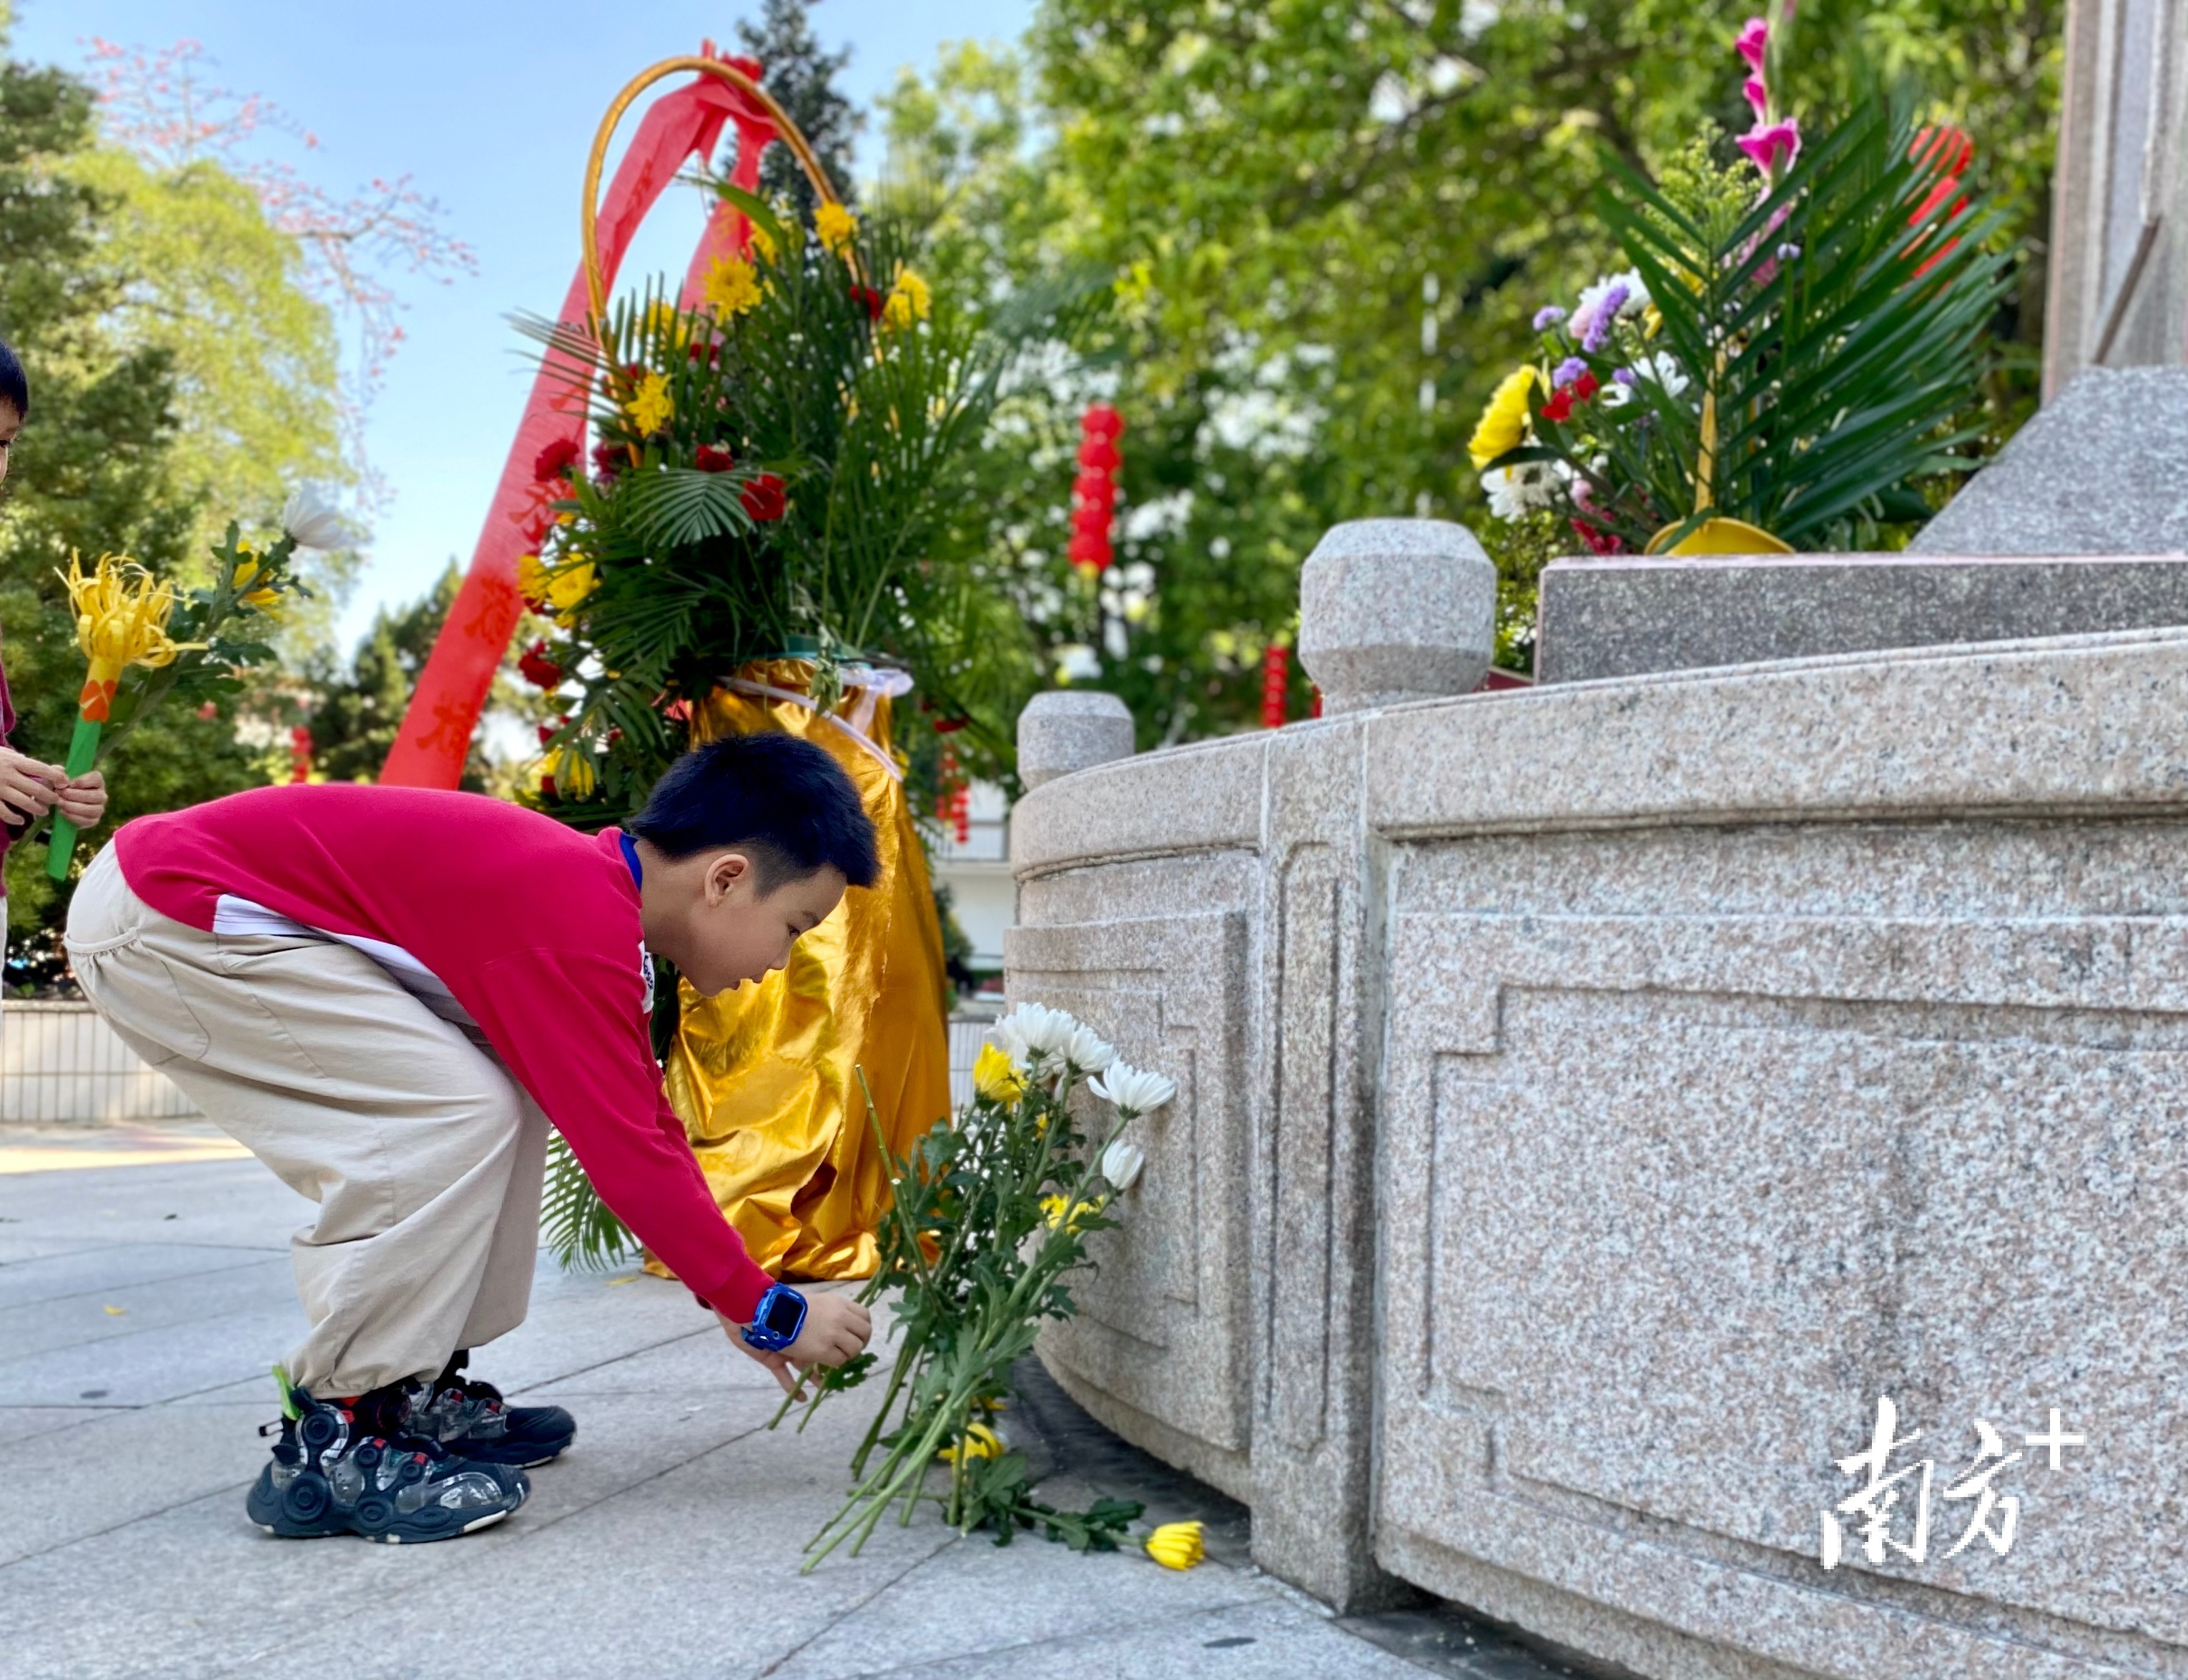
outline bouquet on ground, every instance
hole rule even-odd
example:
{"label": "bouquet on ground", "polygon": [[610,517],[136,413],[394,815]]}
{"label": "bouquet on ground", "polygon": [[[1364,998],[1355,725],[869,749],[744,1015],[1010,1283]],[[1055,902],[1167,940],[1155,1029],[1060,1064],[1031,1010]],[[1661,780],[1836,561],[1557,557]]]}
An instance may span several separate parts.
{"label": "bouquet on ground", "polygon": [[[290,568],[298,547],[334,550],[352,540],[347,523],[333,508],[308,489],[291,494],[283,511],[281,536],[262,550],[243,540],[234,521],[213,555],[213,583],[181,592],[129,557],[103,555],[87,573],[76,555],[60,579],[67,589],[87,671],[65,768],[71,779],[90,771],[101,751],[171,696],[200,704],[240,692],[245,670],[273,662],[276,652],[263,638],[278,621],[285,596],[309,594]],[[71,865],[77,829],[67,818],[54,816],[46,867],[51,879],[65,880]]]}
{"label": "bouquet on ground", "polygon": [[[1011,1366],[1032,1350],[1040,1323],[1074,1315],[1069,1278],[1089,1266],[1088,1238],[1116,1225],[1120,1199],[1142,1174],[1145,1155],[1127,1136],[1135,1121],[1171,1100],[1176,1087],[1165,1075],[1130,1068],[1091,1029],[1064,1012],[1027,1003],[1003,1019],[975,1066],[973,1101],[952,1121],[937,1125],[903,1161],[890,1158],[894,1204],[881,1230],[880,1266],[862,1299],[893,1293],[899,1345],[882,1401],[850,1464],[855,1484],[843,1506],[809,1545],[809,1570],[848,1540],[854,1553],[892,1508],[906,1522],[922,1500],[939,1503],[945,1520],[964,1531],[990,1530],[999,1545],[1035,1526],[1076,1549],[1114,1549],[1142,1509],[1133,1502],[1102,1498],[1085,1512],[1060,1511],[1032,1497],[1026,1459],[1003,1442],[990,1421],[1011,1400]],[[862,1382],[876,1361],[871,1354],[824,1376],[810,1407]],[[946,1484],[931,1487],[938,1459],[948,1464]],[[1095,1119],[1092,1134],[1080,1130],[1081,1116]],[[1149,1550],[1172,1568],[1187,1564]]]}
{"label": "bouquet on ground", "polygon": [[1774,48],[1790,7],[1777,22],[1751,18],[1737,42],[1756,121],[1730,165],[1716,157],[1713,133],[1700,135],[1654,184],[1619,164],[1603,212],[1632,266],[1536,314],[1540,353],[1500,383],[1469,446],[1495,516],[1511,521],[1549,514],[1595,553],[1751,553],[1874,545],[1880,527],[1927,519],[1922,482],[1971,465],[1954,451],[1982,433],[1968,419],[1978,393],[1980,341],[2007,283],[2007,256],[1989,248],[1999,218],[1961,188],[1973,147],[1964,134],[1918,126],[1907,97],[1866,99],[1840,124],[1811,140],[1774,98]]}

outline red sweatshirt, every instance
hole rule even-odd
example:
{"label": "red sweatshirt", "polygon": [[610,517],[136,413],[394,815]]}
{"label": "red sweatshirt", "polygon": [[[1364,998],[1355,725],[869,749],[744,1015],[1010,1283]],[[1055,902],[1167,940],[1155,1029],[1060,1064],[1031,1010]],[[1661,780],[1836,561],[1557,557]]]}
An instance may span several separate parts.
{"label": "red sweatshirt", "polygon": [[770,1282],[719,1210],[664,1095],[650,1043],[651,967],[643,952],[639,893],[614,829],[589,837],[533,811],[475,794],[329,783],[264,787],[125,825],[113,840],[126,882],[153,909],[206,932],[275,931],[290,922],[358,945],[440,1014],[469,1016],[561,1131],[608,1206],[701,1298],[739,1322],[748,1322]]}

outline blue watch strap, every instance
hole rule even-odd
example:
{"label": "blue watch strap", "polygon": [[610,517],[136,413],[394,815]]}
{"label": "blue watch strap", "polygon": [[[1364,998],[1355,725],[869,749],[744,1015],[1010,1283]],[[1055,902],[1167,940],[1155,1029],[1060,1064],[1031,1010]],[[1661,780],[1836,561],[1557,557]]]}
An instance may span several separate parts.
{"label": "blue watch strap", "polygon": [[749,1346],[765,1351],[781,1351],[794,1343],[802,1329],[808,1307],[804,1296],[787,1285],[777,1282],[761,1298],[750,1324],[740,1333]]}

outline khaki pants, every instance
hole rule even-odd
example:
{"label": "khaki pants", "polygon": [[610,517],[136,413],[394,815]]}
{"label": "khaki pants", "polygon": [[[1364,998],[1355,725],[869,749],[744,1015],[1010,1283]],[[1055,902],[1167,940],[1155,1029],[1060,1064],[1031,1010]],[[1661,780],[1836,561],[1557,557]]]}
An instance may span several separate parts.
{"label": "khaki pants", "polygon": [[292,1379],[317,1395],[348,1397],[392,1382],[437,1374],[456,1349],[479,1345],[516,1327],[526,1315],[535,1258],[548,1120],[477,1034],[436,1017],[367,956],[339,942],[304,938],[221,935],[195,930],[151,910],[127,886],[110,844],[86,871],[71,905],[65,945],[83,990],[121,1037],[291,1187],[319,1204],[318,1219],[292,1237],[292,1262],[312,1332],[286,1361]]}

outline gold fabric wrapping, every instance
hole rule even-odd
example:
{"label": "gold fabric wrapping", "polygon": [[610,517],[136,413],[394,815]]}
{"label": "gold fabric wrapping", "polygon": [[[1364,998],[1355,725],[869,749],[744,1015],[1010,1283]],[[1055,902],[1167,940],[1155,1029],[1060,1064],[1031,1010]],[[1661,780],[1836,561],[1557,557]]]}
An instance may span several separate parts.
{"label": "gold fabric wrapping", "polygon": [[[891,751],[891,699],[868,689],[849,688],[832,718],[802,702],[722,686],[697,708],[691,730],[694,745],[732,732],[783,730],[821,745],[850,775],[876,826],[882,875],[872,890],[849,892],[834,915],[794,944],[787,969],[708,1000],[680,984],[681,1023],[665,1067],[667,1091],[717,1199],[756,1262],[780,1279],[834,1279],[869,1277],[877,1263],[874,1232],[888,1206],[888,1176],[874,1146],[854,1069],[864,1067],[883,1131],[899,1154],[950,1111],[945,961],[927,866]],[[804,695],[814,670],[806,661],[779,660],[742,667],[736,680]]]}

